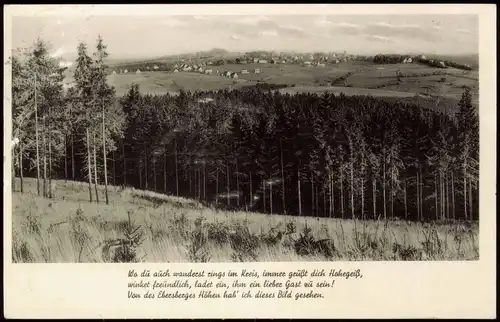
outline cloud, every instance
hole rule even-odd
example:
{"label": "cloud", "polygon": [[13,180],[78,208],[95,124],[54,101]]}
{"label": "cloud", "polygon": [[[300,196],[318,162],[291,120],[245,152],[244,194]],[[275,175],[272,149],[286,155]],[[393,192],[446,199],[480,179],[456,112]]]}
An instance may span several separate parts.
{"label": "cloud", "polygon": [[303,28],[296,26],[286,25],[284,26],[278,26],[278,30],[280,34],[281,35],[290,36],[301,37],[305,37],[313,34],[306,32]]}
{"label": "cloud", "polygon": [[379,35],[367,35],[365,38],[370,41],[376,42],[389,43],[394,43],[396,42],[392,39],[388,37]]}
{"label": "cloud", "polygon": [[457,32],[465,34],[471,34],[471,32],[469,30],[465,29],[457,29]]}
{"label": "cloud", "polygon": [[377,22],[364,26],[363,31],[366,35],[381,36],[390,37],[394,38],[395,37],[407,39],[415,39],[424,40],[430,42],[434,42],[439,41],[440,37],[430,30],[426,29],[419,25],[415,24],[406,24],[396,25],[385,22]]}
{"label": "cloud", "polygon": [[233,40],[240,40],[240,36],[234,34],[229,37]]}
{"label": "cloud", "polygon": [[260,32],[260,35],[263,36],[272,36],[274,37],[278,35],[278,33],[274,30],[264,30]]}

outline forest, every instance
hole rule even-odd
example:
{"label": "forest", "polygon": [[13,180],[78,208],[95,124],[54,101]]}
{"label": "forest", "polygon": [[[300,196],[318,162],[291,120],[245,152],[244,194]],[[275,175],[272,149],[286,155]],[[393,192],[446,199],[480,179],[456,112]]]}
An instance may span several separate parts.
{"label": "forest", "polygon": [[224,90],[208,92],[181,92],[178,96],[142,94],[138,85],[132,84],[128,93],[119,98],[106,80],[108,51],[100,36],[92,54],[83,42],[78,47],[78,56],[74,73],[75,85],[66,91],[62,85],[64,71],[57,59],[50,56],[48,45],[40,39],[30,48],[12,55],[12,114],[13,136],[19,141],[12,151],[12,175],[20,178],[21,192],[24,177],[37,177],[37,193],[50,199],[53,193],[51,181],[57,179],[76,180],[88,183],[88,202],[108,203],[107,187],[104,196],[98,194],[97,184],[118,185],[195,199],[218,208],[276,214],[354,219],[402,219],[420,221],[479,220],[479,123],[476,106],[472,105],[470,91],[465,90],[454,114],[405,102],[374,97],[300,93],[292,95],[256,88],[249,90]]}

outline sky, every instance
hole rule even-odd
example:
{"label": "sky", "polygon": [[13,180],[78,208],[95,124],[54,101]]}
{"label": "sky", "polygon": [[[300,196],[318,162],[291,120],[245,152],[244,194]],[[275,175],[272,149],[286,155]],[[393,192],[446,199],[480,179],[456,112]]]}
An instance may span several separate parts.
{"label": "sky", "polygon": [[216,16],[212,15],[126,16],[19,16],[12,18],[13,48],[30,46],[38,36],[51,44],[54,55],[73,56],[78,43],[83,41],[93,48],[98,34],[102,36],[112,58],[139,58],[200,51],[221,48],[231,51],[267,50],[308,52],[323,51],[346,51],[353,54],[399,53],[452,54],[478,54],[478,22],[477,15],[414,15],[333,15],[329,16],[315,15],[234,15]]}

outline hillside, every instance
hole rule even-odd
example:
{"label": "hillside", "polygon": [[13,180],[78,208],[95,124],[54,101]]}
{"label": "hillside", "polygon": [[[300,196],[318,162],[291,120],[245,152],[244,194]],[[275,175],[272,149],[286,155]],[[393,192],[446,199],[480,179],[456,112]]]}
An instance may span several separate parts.
{"label": "hillside", "polygon": [[[414,223],[399,221],[357,221],[328,218],[297,217],[256,213],[220,211],[192,200],[139,190],[110,187],[110,205],[88,202],[88,183],[57,180],[53,181],[54,191],[53,199],[39,197],[36,193],[36,179],[24,178],[24,193],[19,192],[19,178],[16,178],[16,190],[12,195],[13,251],[13,262],[122,262],[135,261],[158,262],[188,262],[277,261],[370,260],[469,260],[478,258],[478,224],[462,223]],[[103,186],[98,186],[99,193],[103,199]]]}

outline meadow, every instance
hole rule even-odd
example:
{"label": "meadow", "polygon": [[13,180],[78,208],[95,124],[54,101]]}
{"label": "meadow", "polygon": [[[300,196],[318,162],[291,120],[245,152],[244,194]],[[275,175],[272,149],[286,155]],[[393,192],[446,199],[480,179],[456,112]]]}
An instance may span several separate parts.
{"label": "meadow", "polygon": [[222,211],[189,199],[129,188],[109,187],[109,205],[103,203],[104,186],[98,186],[101,203],[88,203],[88,183],[59,180],[53,180],[54,192],[52,199],[39,197],[36,192],[36,179],[24,177],[24,193],[19,192],[19,178],[15,178],[15,190],[12,194],[12,259],[14,263],[34,263],[157,262],[214,262],[263,261],[267,262],[290,261],[339,261],[446,260],[477,260],[479,256],[478,222],[414,222],[399,220],[354,220],[276,215],[238,211]]}
{"label": "meadow", "polygon": [[[307,67],[299,65],[285,64],[230,64],[219,66],[204,66],[214,72],[211,76],[192,72],[152,72],[144,71],[139,74],[133,72],[108,76],[109,83],[114,86],[119,96],[125,94],[133,83],[139,84],[141,92],[153,94],[177,93],[181,90],[188,91],[202,91],[224,89],[235,89],[259,83],[278,84],[293,86],[282,90],[287,93],[328,91],[336,93],[343,92],[347,95],[366,95],[396,97],[409,97],[417,95],[432,97],[438,97],[458,101],[465,86],[470,88],[473,93],[479,93],[478,71],[465,71],[452,68],[444,69],[434,68],[418,64],[394,64],[380,65],[367,62],[359,62],[353,61],[322,67]],[[247,69],[251,74],[240,74],[238,80],[216,75],[216,71],[222,72],[229,71],[240,73],[242,69]],[[256,74],[251,72],[256,68],[260,68],[262,73]],[[478,95],[474,95],[475,99],[473,103],[477,104]],[[397,73],[402,75],[398,80]]]}

